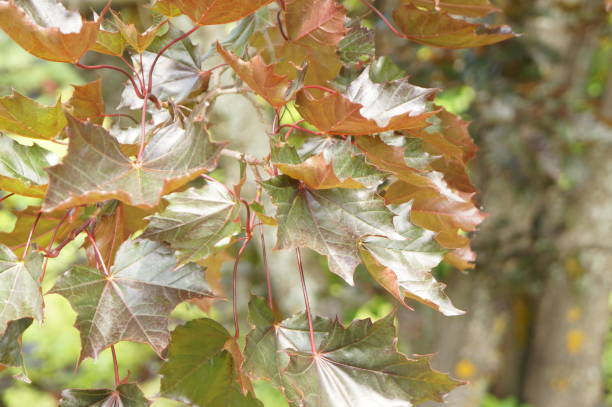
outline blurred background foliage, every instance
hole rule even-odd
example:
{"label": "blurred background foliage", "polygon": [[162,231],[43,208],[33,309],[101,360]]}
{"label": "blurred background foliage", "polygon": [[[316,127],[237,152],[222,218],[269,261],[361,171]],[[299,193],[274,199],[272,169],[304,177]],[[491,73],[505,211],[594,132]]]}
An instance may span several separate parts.
{"label": "blurred background foliage", "polygon": [[[448,319],[417,305],[415,313],[399,309],[400,349],[407,353],[435,353],[434,366],[471,383],[449,395],[448,404],[454,407],[581,407],[612,406],[612,332],[610,328],[612,273],[607,265],[612,264],[612,102],[612,16],[605,13],[601,0],[505,0],[496,2],[506,13],[493,18],[511,25],[524,36],[488,48],[455,51],[434,49],[397,39],[370,14],[364,23],[377,30],[377,54],[393,56],[388,60],[410,74],[415,85],[444,88],[437,98],[437,103],[473,122],[470,130],[482,150],[472,169],[484,208],[490,215],[475,241],[479,260],[475,270],[464,275],[443,264],[436,276],[449,283],[449,297],[469,314]],[[0,407],[55,407],[60,390],[70,387],[107,387],[113,379],[111,354],[106,350],[97,361],[88,360],[75,367],[81,344],[74,324],[75,314],[62,296],[47,295],[45,324],[31,326],[24,335],[24,356],[30,385],[15,378],[20,372],[12,369],[0,372]],[[82,84],[102,75],[108,106],[117,106],[121,79],[113,73],[81,72],[66,64],[51,63],[33,58],[0,32],[0,96],[15,90],[48,104],[71,95],[71,84]],[[358,270],[353,288],[326,270],[326,260],[311,252],[305,262],[317,313],[349,321],[355,318],[380,318],[397,307],[391,298],[373,284],[364,270]],[[252,104],[237,95],[220,98],[211,113],[219,123],[213,130],[214,138],[230,140],[234,148],[256,155],[265,154],[260,140],[266,128]],[[121,343],[117,346],[121,372],[142,383],[146,394],[154,397],[159,387],[159,360],[145,344]],[[278,305],[287,315],[302,309],[302,300],[296,286],[295,264],[291,254],[272,252],[270,259]],[[263,294],[265,290],[258,247],[251,246],[240,265],[242,302],[247,300],[249,292]],[[173,325],[205,314],[229,323],[228,303],[217,303],[206,314],[193,304],[183,304],[173,314]],[[45,291],[69,264],[85,260],[78,241],[50,263]],[[15,220],[13,213],[35,202],[31,199],[15,196],[0,203],[0,233],[12,230]],[[278,393],[265,383],[256,383],[257,394],[267,407],[286,407]],[[193,38],[207,49],[212,39],[226,37],[232,26],[201,29]],[[123,15],[145,23],[149,17],[136,7],[142,2],[126,0],[114,2]],[[237,171],[235,162],[227,161],[215,175],[219,179],[234,179]],[[368,10],[357,0],[344,1],[352,16],[366,15]],[[99,6],[96,1],[70,1],[66,4],[85,10]],[[393,0],[377,0],[375,5],[388,14],[397,2]],[[179,406],[175,401],[157,400],[154,407]],[[229,283],[228,262],[223,267],[225,284]],[[86,62],[103,62],[105,57],[96,55]],[[268,246],[274,243],[273,234],[268,233]],[[44,147],[62,150],[55,144]]]}

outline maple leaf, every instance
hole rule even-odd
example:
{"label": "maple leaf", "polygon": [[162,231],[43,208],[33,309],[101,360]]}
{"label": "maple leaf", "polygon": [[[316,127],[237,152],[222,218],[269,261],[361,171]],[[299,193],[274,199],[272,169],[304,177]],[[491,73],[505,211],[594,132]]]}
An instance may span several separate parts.
{"label": "maple leaf", "polygon": [[97,358],[101,351],[118,342],[123,340],[147,343],[160,355],[169,342],[168,318],[171,311],[181,302],[195,298],[214,297],[204,279],[202,269],[194,263],[190,263],[177,269],[177,261],[172,251],[162,244],[146,240],[128,240],[118,249],[115,262],[111,268],[109,276],[103,275],[100,271],[85,265],[76,265],[58,280],[51,293],[60,294],[68,299],[77,314],[76,326],[80,333],[82,346],[80,361],[88,357]]}
{"label": "maple leaf", "polygon": [[0,134],[0,189],[21,195],[39,198],[44,197],[48,181],[48,177],[44,169],[50,165],[48,158],[51,154],[46,150],[36,145],[28,146],[22,145],[8,137]]}
{"label": "maple leaf", "polygon": [[478,149],[470,135],[468,129],[469,123],[464,121],[460,117],[443,109],[437,116],[440,122],[422,131],[410,131],[410,136],[422,139],[424,150],[439,158],[430,163],[433,169],[444,174],[445,179],[449,185],[458,190],[468,193],[474,193],[478,191],[471,182],[469,177],[467,165],[475,156]]}
{"label": "maple leaf", "polygon": [[158,34],[160,30],[168,21],[164,20],[155,25],[150,27],[142,33],[138,29],[134,24],[128,24],[123,21],[118,14],[113,12],[114,21],[119,31],[127,44],[140,55],[146,50],[147,50]]}
{"label": "maple leaf", "polygon": [[[153,85],[151,93],[161,100],[172,99],[174,103],[181,103],[190,96],[193,92],[205,90],[208,85],[208,73],[201,71],[201,58],[199,49],[187,38],[174,45],[160,56],[153,74]],[[145,77],[149,76],[149,69],[163,47],[184,34],[170,24],[167,33],[154,39],[146,52],[132,57],[133,64],[143,70]],[[144,100],[137,96],[130,83],[122,92],[121,103],[118,108],[127,107],[131,109],[141,109]]]}
{"label": "maple leaf", "polygon": [[96,406],[105,407],[117,406],[124,407],[146,407],[151,404],[145,397],[142,391],[136,384],[133,383],[119,384],[116,389],[69,389],[62,391],[59,407],[92,407]]}
{"label": "maple leaf", "polygon": [[33,320],[32,318],[23,318],[9,322],[3,335],[0,336],[0,366],[11,366],[16,367],[23,366],[23,361],[21,339],[24,331],[32,324]]}
{"label": "maple leaf", "polygon": [[23,48],[35,56],[40,58],[58,62],[77,63],[96,41],[100,21],[92,22],[83,21],[80,15],[76,12],[69,12],[58,0],[9,0],[0,2],[0,28],[6,32],[9,36]]}
{"label": "maple leaf", "polygon": [[[144,218],[152,213],[136,207],[131,207],[113,199],[102,210],[96,221],[93,234],[96,238],[96,245],[105,263],[110,264],[114,263],[116,253],[122,243],[128,239],[132,234],[145,228],[147,223]],[[86,240],[84,244],[89,263],[94,268],[98,263],[98,257],[90,241]]]}
{"label": "maple leaf", "polygon": [[367,164],[363,156],[356,151],[350,141],[342,141],[331,138],[322,138],[316,137],[301,145],[301,155],[293,148],[289,146],[283,146],[272,150],[272,160],[275,166],[285,174],[302,181],[311,189],[352,188],[356,189],[377,186],[382,180],[383,174]]}
{"label": "maple leaf", "polygon": [[70,142],[67,156],[63,159],[62,163],[48,169],[50,182],[43,208],[47,212],[112,199],[117,199],[128,204],[145,208],[157,206],[161,196],[183,185],[199,175],[216,167],[220,152],[225,144],[211,142],[201,122],[190,121],[186,129],[181,129],[176,122],[154,135],[145,147],[142,162],[132,160],[122,153],[118,142],[102,127],[89,123],[84,123],[70,117],[68,128]]}
{"label": "maple leaf", "polygon": [[437,6],[438,9],[456,15],[461,15],[474,18],[483,17],[491,13],[502,11],[499,8],[495,7],[487,0],[407,0],[403,0],[404,3],[410,3],[418,7],[427,9],[428,10],[435,10]]}
{"label": "maple leaf", "polygon": [[394,11],[393,15],[399,29],[408,39],[427,45],[448,48],[460,48],[477,47],[489,45],[515,37],[516,35],[508,25],[493,26],[471,23],[451,16],[445,12],[430,11],[422,10],[410,4],[403,4]]}
{"label": "maple leaf", "polygon": [[60,101],[58,100],[55,106],[45,106],[14,91],[12,95],[0,98],[0,131],[4,131],[26,137],[38,139],[53,139],[63,130],[67,123]]}
{"label": "maple leaf", "polygon": [[392,221],[394,214],[386,208],[382,199],[373,191],[366,189],[343,189],[313,190],[300,186],[286,176],[280,176],[262,183],[277,207],[276,217],[279,223],[277,234],[276,249],[286,249],[298,247],[308,247],[328,257],[330,270],[352,284],[354,268],[360,263],[357,244],[358,240],[365,235],[381,235],[393,238],[402,239],[401,235],[396,232]]}
{"label": "maple leaf", "polygon": [[174,193],[163,197],[169,202],[169,206],[161,213],[147,217],[150,223],[143,233],[143,237],[149,239],[167,243],[173,248],[179,250],[179,258],[182,262],[199,260],[213,254],[217,245],[240,231],[240,224],[235,222],[239,214],[240,204],[235,197],[231,195],[223,184],[213,181],[209,181],[203,188],[191,188],[183,192]]}
{"label": "maple leaf", "polygon": [[74,117],[81,120],[85,120],[89,119],[93,123],[101,125],[104,120],[105,106],[103,98],[102,84],[101,78],[95,81],[84,85],[73,85],[74,91],[70,99],[64,104],[64,108]]}
{"label": "maple leaf", "polygon": [[159,372],[162,376],[161,385],[161,396],[188,402],[201,406],[230,407],[234,406],[247,407],[264,407],[252,394],[243,394],[236,380],[235,361],[229,348],[234,340],[223,326],[209,318],[193,320],[182,326],[177,327],[172,334],[172,339],[168,351],[168,360],[162,366]]}
{"label": "maple leaf", "polygon": [[374,30],[363,27],[358,27],[350,30],[338,45],[338,52],[340,55],[342,62],[346,64],[356,63],[360,63],[366,60],[373,58],[375,54],[375,44],[374,40],[375,34]]}
{"label": "maple leaf", "polygon": [[[346,16],[346,12],[342,6],[333,0],[292,0],[285,3],[284,17],[288,33],[288,41],[277,25],[254,34],[250,43],[256,48],[267,63],[275,65],[275,72],[279,75],[283,75],[292,80],[297,78],[301,73],[301,67],[307,66],[303,82],[308,85],[316,84],[324,85],[338,75],[342,66],[340,58],[337,52],[337,46],[346,33],[344,23]],[[320,91],[313,90],[315,95]]]}
{"label": "maple leaf", "polygon": [[362,239],[359,248],[360,255],[363,263],[374,279],[392,294],[400,303],[404,304],[404,297],[412,298],[434,308],[448,316],[459,315],[464,313],[455,308],[444,292],[445,285],[436,281],[430,271],[442,261],[445,251],[434,240],[434,233],[414,226],[407,221],[411,205],[404,205],[395,219],[397,229],[405,239],[401,240],[393,240],[379,236],[369,236]]}
{"label": "maple leaf", "polygon": [[100,28],[97,35],[95,43],[91,46],[90,50],[104,54],[114,56],[123,56],[127,43],[124,37],[120,31],[118,31],[114,25],[108,23],[108,19],[101,22]]}
{"label": "maple leaf", "polygon": [[[40,211],[40,207],[36,206],[30,206],[23,210],[13,212],[17,219],[14,227],[11,232],[4,232],[0,233],[0,243],[9,246],[17,253],[19,253],[23,244],[27,240]],[[37,244],[40,247],[47,247],[55,230],[59,223],[64,217],[66,211],[54,211],[56,212],[44,213],[38,221],[37,225],[32,234],[32,242]],[[61,240],[81,221],[80,217],[83,213],[82,209],[76,209],[57,230],[56,240]]]}
{"label": "maple leaf", "polygon": [[274,0],[235,0],[230,3],[222,0],[163,0],[156,3],[163,3],[159,6],[158,10],[162,12],[168,12],[170,16],[174,16],[177,10],[182,14],[186,15],[195,23],[202,26],[207,25],[211,25],[224,24],[239,20],[255,12],[259,9],[273,1]]}
{"label": "maple leaf", "polygon": [[303,118],[323,132],[330,134],[349,135],[364,135],[380,133],[392,130],[400,130],[425,127],[429,125],[425,120],[433,115],[436,111],[429,111],[427,102],[437,90],[417,87],[408,83],[407,79],[375,84],[370,78],[368,66],[349,86],[345,95],[339,92],[329,93],[319,98],[314,97],[308,90],[301,90],[297,95],[296,102],[297,108]]}
{"label": "maple leaf", "polygon": [[43,299],[41,292],[40,284],[38,280],[42,272],[43,257],[38,253],[32,252],[24,260],[20,260],[8,247],[0,244],[0,335],[4,334],[9,322],[28,317],[43,321]]}
{"label": "maple leaf", "polygon": [[337,46],[344,36],[346,32],[344,25],[345,11],[343,6],[333,0],[287,0],[285,3],[285,21],[289,38],[293,41],[298,41],[302,40],[304,45],[315,46],[316,44],[330,46]]}
{"label": "maple leaf", "polygon": [[256,56],[248,61],[243,61],[235,55],[227,51],[217,42],[217,51],[232,68],[239,77],[243,81],[255,92],[262,97],[275,108],[279,108],[285,105],[292,97],[292,81],[286,76],[277,75],[274,71],[275,66],[266,64],[261,56]]}
{"label": "maple leaf", "polygon": [[304,314],[299,314],[280,323],[275,322],[273,315],[262,299],[253,298],[249,304],[250,316],[254,328],[247,337],[245,368],[255,377],[267,379],[282,389],[290,402],[306,407],[369,407],[375,405],[383,407],[408,407],[427,400],[442,401],[442,396],[461,384],[444,374],[431,370],[427,356],[410,359],[397,351],[393,313],[374,323],[368,319],[355,321],[346,328],[337,320],[332,321],[316,317],[313,322],[317,354],[313,355],[310,348],[308,323]]}
{"label": "maple leaf", "polygon": [[463,194],[450,190],[442,180],[438,178],[436,183],[438,189],[424,189],[399,181],[391,185],[384,196],[387,203],[397,204],[405,202],[412,202],[411,220],[418,225],[437,232],[447,229],[461,229],[465,231],[474,231],[479,224],[484,220],[485,216],[478,209],[472,201],[472,194]]}

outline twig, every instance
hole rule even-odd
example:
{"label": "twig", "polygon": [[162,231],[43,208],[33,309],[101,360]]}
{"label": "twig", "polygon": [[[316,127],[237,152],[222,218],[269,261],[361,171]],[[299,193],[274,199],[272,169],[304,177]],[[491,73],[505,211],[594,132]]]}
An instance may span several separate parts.
{"label": "twig", "polygon": [[299,248],[296,248],[296,257],[304,299],[306,310],[306,314],[308,322],[311,350],[313,355],[317,355],[318,353],[314,336],[314,330],[312,320],[311,310],[309,302],[308,294],[304,274],[302,260],[300,250]]}

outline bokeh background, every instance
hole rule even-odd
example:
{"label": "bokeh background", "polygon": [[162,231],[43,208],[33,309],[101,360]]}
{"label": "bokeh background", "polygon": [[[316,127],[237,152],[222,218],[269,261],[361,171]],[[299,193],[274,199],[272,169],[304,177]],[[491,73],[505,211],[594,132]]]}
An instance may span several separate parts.
{"label": "bokeh background", "polygon": [[[448,283],[448,293],[458,307],[469,312],[464,316],[447,318],[418,305],[415,312],[398,310],[400,349],[407,353],[434,354],[434,366],[470,383],[448,395],[449,407],[612,407],[612,333],[609,320],[612,305],[612,15],[605,12],[602,0],[501,0],[494,3],[505,11],[488,21],[508,23],[523,36],[494,46],[472,50],[440,50],[398,40],[370,14],[367,19],[377,31],[377,53],[388,56],[411,75],[413,84],[444,89],[436,102],[471,121],[470,130],[481,150],[471,169],[476,185],[481,189],[480,200],[489,216],[474,239],[478,260],[475,270],[464,274],[443,265],[436,270],[437,277]],[[10,369],[0,372],[0,407],[55,407],[60,390],[70,387],[108,387],[113,377],[111,356],[107,350],[97,361],[88,360],[76,369],[80,345],[74,324],[75,315],[66,300],[56,294],[46,296],[46,321],[28,328],[24,337],[24,354],[30,385],[13,377],[20,371]],[[73,84],[82,84],[102,75],[107,105],[117,106],[122,78],[111,72],[96,73],[77,71],[71,65],[46,62],[33,58],[0,32],[0,97],[15,90],[44,103],[54,103],[58,93],[67,98]],[[346,320],[368,317],[378,318],[393,310],[396,304],[359,269],[352,288],[327,271],[325,259],[309,252],[305,263],[316,313]],[[231,140],[233,148],[264,156],[266,125],[251,102],[238,95],[221,97],[210,113],[218,124],[211,130],[215,139]],[[121,343],[117,347],[122,372],[141,382],[148,396],[157,393],[159,359],[143,344]],[[270,258],[277,303],[286,315],[302,309],[293,254],[272,251]],[[265,293],[260,248],[253,244],[240,266],[241,298],[246,302],[249,292]],[[229,323],[228,303],[217,303],[206,313],[193,304],[182,304],[173,314],[173,325],[205,314]],[[73,262],[84,261],[77,242],[51,263],[45,289],[49,289],[54,279]],[[0,232],[10,232],[16,220],[12,212],[34,203],[31,199],[13,197],[0,203]],[[138,9],[145,1],[115,0],[113,5],[126,17],[146,27],[149,16]],[[207,49],[211,41],[227,36],[232,26],[202,29],[192,38]],[[257,392],[267,407],[286,407],[276,391],[263,383],[257,383]],[[226,161],[214,176],[229,180],[236,175],[236,162]],[[65,3],[86,12],[106,1],[78,0]],[[345,4],[353,16],[368,14],[358,0],[346,0]],[[376,0],[376,7],[389,13],[397,0]],[[183,404],[158,399],[154,407],[169,407]],[[92,55],[85,61],[91,64],[103,62],[104,56]],[[222,268],[225,283],[229,283],[229,262]],[[274,235],[268,230],[268,246],[274,243]],[[229,249],[226,260],[236,253]],[[212,58],[204,63],[215,66]]]}

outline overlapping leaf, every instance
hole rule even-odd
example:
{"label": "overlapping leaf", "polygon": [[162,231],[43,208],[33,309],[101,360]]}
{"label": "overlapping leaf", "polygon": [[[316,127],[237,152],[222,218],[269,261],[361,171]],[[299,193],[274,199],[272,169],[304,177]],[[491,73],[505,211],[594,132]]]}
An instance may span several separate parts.
{"label": "overlapping leaf", "polygon": [[277,75],[274,71],[274,64],[269,65],[264,62],[262,56],[257,56],[246,62],[235,55],[227,51],[217,44],[217,51],[232,68],[239,77],[255,92],[262,97],[275,108],[279,108],[286,104],[292,97],[292,81],[286,76]]}
{"label": "overlapping leaf", "polygon": [[102,350],[122,340],[148,343],[159,355],[169,343],[168,318],[171,311],[181,302],[189,299],[210,297],[214,296],[204,279],[202,269],[193,262],[177,269],[177,261],[172,251],[167,247],[158,243],[146,240],[127,240],[117,252],[115,263],[110,269],[110,275],[106,276],[96,269],[81,265],[75,266],[61,277],[51,292],[59,294],[67,298],[77,313],[76,327],[80,331],[82,347],[80,360],[89,357],[96,358]]}
{"label": "overlapping leaf", "polygon": [[0,190],[38,198],[44,197],[48,181],[48,177],[44,169],[50,165],[48,160],[49,152],[42,148],[36,145],[28,146],[22,145],[8,137],[0,134]]}
{"label": "overlapping leaf", "polygon": [[328,138],[317,138],[303,145],[300,153],[290,146],[282,146],[272,150],[272,160],[275,166],[285,174],[302,181],[311,189],[352,188],[356,189],[376,186],[382,181],[383,175],[374,168],[366,163],[364,157],[356,152],[350,141],[344,141]]}
{"label": "overlapping leaf", "polygon": [[9,36],[23,48],[35,56],[52,61],[61,62],[75,63],[95,44],[100,23],[83,21],[81,16],[76,12],[69,12],[58,0],[9,0],[0,2],[0,28],[6,32]]}
{"label": "overlapping leaf", "polygon": [[253,34],[251,42],[268,64],[275,63],[275,72],[279,75],[286,76],[292,80],[298,77],[299,68],[307,66],[304,83],[308,85],[316,84],[325,85],[339,74],[341,67],[341,61],[337,51],[338,44],[344,36],[346,32],[344,25],[346,13],[343,7],[333,0],[293,0],[285,2],[286,10],[284,14],[288,32],[286,40],[278,25]]}
{"label": "overlapping leaf", "polygon": [[400,211],[399,216],[395,218],[397,228],[406,240],[393,240],[379,236],[369,236],[364,238],[360,245],[360,255],[364,265],[376,281],[380,284],[402,303],[404,303],[404,297],[412,298],[434,308],[448,316],[459,315],[463,312],[455,308],[444,292],[445,285],[436,281],[430,271],[442,261],[445,251],[434,240],[434,233],[413,226],[408,223],[409,204]]}
{"label": "overlapping leaf", "polygon": [[126,23],[116,14],[113,14],[114,20],[118,30],[128,45],[139,54],[141,54],[146,50],[147,50],[158,34],[160,30],[167,22],[165,20],[155,25],[150,27],[145,31],[141,33],[135,25]]}
{"label": "overlapping leaf", "polygon": [[162,396],[188,402],[198,406],[233,407],[263,407],[262,403],[255,399],[251,393],[243,394],[237,381],[235,361],[229,348],[234,340],[223,326],[210,319],[198,319],[176,328],[172,334],[172,339],[168,351],[168,361],[162,365],[160,372],[162,376],[161,391]]}
{"label": "overlapping leaf", "polygon": [[400,31],[409,39],[427,45],[448,48],[461,48],[476,47],[494,44],[517,36],[508,25],[488,26],[483,24],[471,23],[461,19],[455,18],[444,12],[422,10],[411,4],[403,4],[394,11],[394,18]]}
{"label": "overlapping leaf", "polygon": [[0,98],[0,131],[11,133],[26,137],[38,139],[53,139],[63,130],[67,123],[60,101],[58,100],[55,106],[45,106],[14,91],[13,95]]}
{"label": "overlapping leaf", "polygon": [[[208,73],[201,71],[201,54],[199,50],[189,39],[185,38],[174,45],[159,57],[153,75],[153,86],[151,92],[159,99],[163,101],[171,98],[176,103],[181,103],[193,92],[205,90],[208,84]],[[133,64],[141,67],[148,78],[149,70],[154,60],[163,47],[179,37],[184,33],[170,24],[167,32],[163,35],[156,38],[142,55],[133,56]],[[126,107],[133,109],[140,109],[143,104],[142,99],[137,96],[132,86],[128,84],[122,94],[122,99],[119,108]]]}
{"label": "overlapping leaf", "polygon": [[[69,214],[61,225],[59,224],[66,214],[66,211],[56,211],[43,214],[39,220],[32,234],[32,242],[36,243],[39,247],[47,247],[57,227],[56,241],[60,241],[74,228],[80,224],[81,219],[79,219],[83,212],[81,209],[76,209]],[[15,226],[11,232],[4,232],[0,233],[0,243],[8,246],[16,252],[20,251],[20,247],[26,242],[41,209],[36,206],[31,206],[23,210],[13,212],[17,219]]]}
{"label": "overlapping leaf", "polygon": [[274,0],[236,0],[231,2],[216,0],[164,0],[157,3],[162,3],[162,7],[158,8],[159,11],[166,11],[171,16],[175,15],[177,9],[183,14],[188,16],[193,22],[199,25],[209,25],[224,24],[239,20],[255,12],[262,7],[272,2]]}
{"label": "overlapping leaf", "polygon": [[68,154],[60,164],[49,169],[50,186],[43,207],[46,212],[111,199],[117,199],[134,206],[153,207],[160,201],[160,196],[172,191],[199,175],[216,167],[220,152],[225,144],[212,142],[200,122],[190,122],[187,128],[183,129],[176,123],[157,133],[146,145],[142,161],[132,160],[122,153],[118,142],[102,127],[70,118],[68,129],[70,140]]}
{"label": "overlapping leaf", "polygon": [[20,260],[8,247],[0,244],[0,335],[4,334],[10,322],[29,317],[42,321],[43,317],[43,301],[39,280],[42,270],[43,256],[37,253],[30,253],[24,260]]}
{"label": "overlapping leaf", "polygon": [[337,320],[332,321],[321,318],[315,319],[314,327],[317,355],[311,354],[306,317],[302,313],[278,324],[262,299],[252,299],[250,306],[250,315],[255,327],[248,337],[245,355],[247,359],[245,366],[254,377],[270,380],[281,389],[293,404],[308,407],[408,407],[427,400],[442,401],[442,396],[460,384],[444,374],[431,370],[427,356],[410,359],[397,351],[393,313],[373,324],[369,319],[354,321],[349,327],[345,327]]}
{"label": "overlapping leaf", "polygon": [[328,257],[330,270],[352,284],[354,268],[360,263],[357,244],[358,240],[364,235],[381,235],[399,239],[404,239],[395,230],[393,223],[394,214],[385,207],[383,200],[372,191],[367,189],[342,189],[314,190],[300,186],[289,178],[281,176],[262,183],[277,207],[277,218],[279,222],[276,249],[285,249],[300,247],[308,247]]}
{"label": "overlapping leaf", "polygon": [[33,318],[24,318],[9,322],[7,327],[3,335],[0,335],[0,366],[12,366],[16,367],[23,366],[22,348],[21,343],[23,333],[33,322]]}
{"label": "overlapping leaf", "polygon": [[214,251],[216,245],[240,231],[240,224],[235,222],[239,214],[240,204],[228,191],[222,183],[210,181],[202,188],[191,188],[183,192],[174,193],[164,197],[169,202],[169,206],[161,213],[152,216],[148,218],[150,222],[143,235],[145,238],[167,243],[173,248],[179,250],[179,260],[184,261],[193,261],[210,256]]}
{"label": "overlapping leaf", "polygon": [[339,92],[329,93],[319,98],[314,97],[308,90],[303,90],[298,93],[296,101],[298,112],[310,123],[322,131],[329,134],[352,135],[363,135],[380,133],[392,130],[400,130],[427,127],[426,119],[436,113],[430,110],[427,102],[437,90],[417,87],[408,83],[407,79],[383,83],[376,83],[371,80],[368,68],[355,80],[350,84],[345,95]]}
{"label": "overlapping leaf", "polygon": [[72,389],[64,390],[61,394],[60,407],[147,407],[150,403],[145,397],[143,393],[137,385],[132,383],[119,384],[116,389]]}
{"label": "overlapping leaf", "polygon": [[101,125],[104,120],[105,107],[102,90],[102,81],[99,79],[84,85],[73,85],[74,92],[70,99],[64,106],[67,111],[74,117],[81,120],[91,120],[93,123]]}

